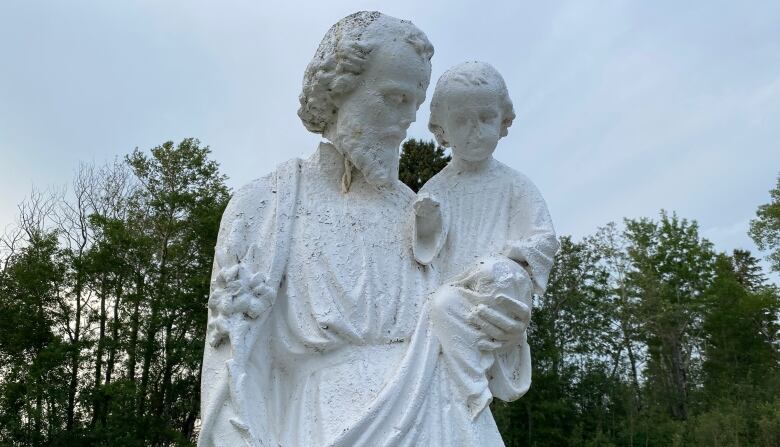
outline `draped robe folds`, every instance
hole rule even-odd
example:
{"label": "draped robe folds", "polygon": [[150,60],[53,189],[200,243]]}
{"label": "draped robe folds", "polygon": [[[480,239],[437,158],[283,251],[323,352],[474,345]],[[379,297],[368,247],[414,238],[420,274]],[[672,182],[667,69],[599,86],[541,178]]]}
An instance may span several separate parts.
{"label": "draped robe folds", "polygon": [[[427,182],[420,191],[420,199],[430,197],[439,203],[442,219],[435,237],[421,245],[421,240],[415,236],[414,248],[417,259],[423,252],[424,262],[436,266],[445,283],[489,256],[502,255],[522,265],[528,273],[534,293],[540,295],[544,293],[554,256],[559,246],[545,202],[535,185],[524,175],[491,158],[482,169],[467,170],[452,162]],[[447,350],[447,339],[456,341],[470,338],[453,326],[455,333],[447,327],[441,336],[445,338],[444,360],[455,388],[467,399],[473,415],[483,411],[494,396],[506,401],[516,400],[528,391],[531,381],[531,360],[530,349],[524,337],[520,345],[492,353],[486,352],[468,356],[471,361],[458,354],[456,349]]]}
{"label": "draped robe folds", "polygon": [[[322,446],[503,446],[501,439],[489,409],[472,420],[463,401],[456,399],[449,373],[440,360],[441,345],[430,329],[427,297],[441,282],[435,269],[415,263],[411,250],[410,211],[416,195],[400,183],[381,190],[364,186],[362,177],[356,177],[349,193],[340,193],[338,179],[343,171],[343,158],[331,145],[323,144],[309,160],[287,162],[274,172],[238,190],[224,213],[217,245],[232,254],[254,272],[268,271],[282,257],[284,267],[274,302],[266,314],[248,322],[252,336],[223,342],[215,347],[206,343],[202,376],[202,427],[198,446],[272,446],[295,447]],[[246,349],[248,357],[236,367],[236,355]],[[224,267],[215,262],[213,278]],[[209,322],[216,317],[210,309]]]}

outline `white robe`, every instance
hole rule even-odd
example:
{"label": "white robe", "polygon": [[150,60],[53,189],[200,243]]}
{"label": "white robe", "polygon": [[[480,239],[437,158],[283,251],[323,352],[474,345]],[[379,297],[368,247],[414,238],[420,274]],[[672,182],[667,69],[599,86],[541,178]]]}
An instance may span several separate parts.
{"label": "white robe", "polygon": [[545,201],[534,184],[524,175],[496,160],[491,158],[484,170],[476,172],[460,171],[451,163],[426,183],[419,193],[432,195],[441,203],[444,220],[443,229],[440,235],[437,258],[433,261],[446,280],[464,271],[479,258],[490,255],[501,254],[524,264],[533,281],[535,294],[544,294],[554,255],[559,247],[552,222]]}
{"label": "white robe", "polygon": [[[217,245],[240,258],[255,271],[275,270],[272,265],[284,259],[277,297],[268,314],[251,322],[257,342],[246,344],[251,348],[247,361],[236,367],[234,345],[226,343],[213,347],[207,343],[204,355],[201,393],[203,426],[199,446],[264,445],[290,447],[327,446],[374,447],[409,446],[503,446],[500,436],[489,410],[472,420],[463,402],[455,400],[449,375],[440,363],[440,345],[429,329],[427,295],[441,283],[434,269],[416,264],[411,251],[410,212],[415,195],[400,182],[386,191],[354,187],[347,195],[340,192],[337,180],[344,160],[332,146],[325,144],[307,161],[291,160],[274,172],[237,191],[224,213]],[[214,274],[224,267],[215,262]],[[285,204],[296,197],[294,207]]]}
{"label": "white robe", "polygon": [[[508,257],[523,266],[531,280],[534,294],[544,294],[554,255],[560,247],[544,200],[536,187],[526,176],[491,158],[481,170],[461,170],[452,162],[426,183],[420,191],[420,200],[427,195],[439,203],[442,219],[434,238],[414,239],[415,256],[438,268],[445,283],[487,257],[499,255]],[[527,392],[531,383],[531,358],[530,349],[525,339],[516,347],[494,352],[464,351],[463,347],[474,341],[473,328],[457,325],[444,325],[439,335],[444,343],[445,361],[456,388],[468,401],[473,415],[483,411],[495,396],[506,401],[516,400]],[[531,306],[529,290],[527,306]]]}

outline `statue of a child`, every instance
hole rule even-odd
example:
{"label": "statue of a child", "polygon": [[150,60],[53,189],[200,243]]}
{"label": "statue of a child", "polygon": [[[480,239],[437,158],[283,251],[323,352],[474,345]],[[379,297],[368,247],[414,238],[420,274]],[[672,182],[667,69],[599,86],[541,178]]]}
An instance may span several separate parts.
{"label": "statue of a child", "polygon": [[[515,116],[504,80],[491,65],[480,62],[466,62],[451,68],[438,80],[432,100],[429,127],[441,146],[452,147],[452,162],[423,186],[414,207],[415,215],[414,256],[421,264],[432,264],[451,287],[442,289],[433,296],[431,319],[433,327],[442,344],[442,353],[456,388],[462,390],[471,415],[475,417],[489,404],[494,395],[508,402],[522,396],[530,385],[530,352],[524,335],[530,318],[533,294],[543,294],[558,244],[546,204],[537,189],[527,177],[494,159],[492,155],[500,138],[505,136]],[[514,315],[525,314],[527,318],[509,319],[487,306],[479,305],[492,299],[499,299],[498,306],[515,306]],[[470,275],[452,276],[470,270]],[[523,312],[517,313],[517,307],[525,307]]]}

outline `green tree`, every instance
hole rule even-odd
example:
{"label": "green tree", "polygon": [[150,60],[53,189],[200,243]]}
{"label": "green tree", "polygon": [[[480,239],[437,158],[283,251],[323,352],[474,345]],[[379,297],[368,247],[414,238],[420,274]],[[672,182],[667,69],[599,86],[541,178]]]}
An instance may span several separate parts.
{"label": "green tree", "polygon": [[714,255],[711,243],[698,235],[698,224],[662,211],[658,222],[648,219],[626,220],[626,236],[630,244],[627,250],[633,266],[629,279],[633,292],[640,302],[639,316],[643,322],[648,352],[648,364],[645,372],[653,401],[668,409],[673,417],[679,420],[687,420],[689,413],[689,394],[692,389],[700,344],[698,337],[705,294],[712,280]]}
{"label": "green tree", "polygon": [[772,265],[774,271],[780,272],[780,176],[779,174],[776,186],[770,192],[771,202],[758,207],[755,219],[751,220],[749,234],[756,244],[761,250],[767,250],[771,251],[768,257]]}
{"label": "green tree", "polygon": [[79,167],[69,193],[50,197],[36,193],[21,207],[19,229],[1,239],[0,319],[0,445],[114,445],[132,446],[192,444],[199,407],[199,381],[211,265],[219,220],[230,195],[216,163],[209,159],[210,150],[191,138],[176,144],[168,142],[146,153],[136,149],[123,163],[114,163],[98,168],[87,164]]}
{"label": "green tree", "polygon": [[[715,279],[707,294],[707,306],[703,327],[706,338],[703,384],[706,398],[711,401],[736,398],[745,399],[757,399],[780,391],[771,387],[776,385],[780,358],[775,343],[778,339],[778,324],[775,317],[780,310],[777,289],[761,283],[746,285],[742,283],[740,270],[735,270],[735,258],[722,254],[717,258]],[[743,264],[758,265],[758,260],[752,257],[745,258],[745,253],[735,253]]]}
{"label": "green tree", "polygon": [[205,333],[204,318],[209,289],[214,247],[220,218],[229,197],[224,176],[219,173],[218,164],[208,158],[210,150],[194,139],[186,139],[177,145],[167,142],[151,150],[151,156],[137,150],[127,157],[127,162],[141,185],[133,199],[131,218],[140,224],[151,258],[143,279],[144,297],[144,321],[134,343],[141,364],[132,364],[137,389],[136,408],[137,435],[141,443],[158,444],[191,438],[199,408],[200,370]]}
{"label": "green tree", "polygon": [[28,234],[28,244],[8,259],[0,277],[0,369],[0,439],[12,445],[49,445],[56,428],[62,425],[67,405],[67,366],[68,347],[53,329],[57,326],[61,303],[58,298],[64,282],[66,269],[62,252],[58,246],[56,234],[33,231]]}
{"label": "green tree", "polygon": [[447,165],[452,157],[445,155],[443,147],[437,147],[434,141],[427,141],[411,139],[403,142],[399,165],[399,179],[408,186],[415,192],[418,192],[427,181]]}
{"label": "green tree", "polygon": [[[178,143],[168,142],[147,152],[136,150],[123,161],[101,167],[81,166],[67,195],[34,194],[21,206],[18,227],[0,240],[0,421],[0,446],[193,445],[199,404],[199,382],[210,274],[218,223],[230,193],[209,150],[193,138]],[[728,445],[776,446],[780,439],[780,339],[779,335],[780,291],[768,282],[758,260],[745,250],[715,255],[710,243],[699,236],[697,223],[662,212],[659,218],[626,219],[623,228],[611,223],[579,241],[563,236],[545,296],[535,297],[529,339],[533,354],[533,386],[523,398],[513,403],[493,402],[494,415],[507,446]],[[416,191],[450,159],[431,142],[406,141],[399,176]],[[770,204],[760,207],[749,234],[778,261],[780,183]]]}
{"label": "green tree", "polygon": [[762,438],[773,438],[780,426],[766,409],[773,404],[772,397],[780,394],[780,378],[778,374],[777,323],[775,319],[780,303],[776,289],[761,281],[745,281],[745,271],[758,272],[758,260],[745,251],[738,250],[731,256],[720,254],[716,258],[714,280],[706,295],[706,306],[702,328],[704,336],[704,357],[698,411],[690,422],[688,438],[690,442],[699,445],[739,446],[744,445],[775,445],[763,442]]}
{"label": "green tree", "polygon": [[608,309],[606,272],[598,262],[598,255],[588,243],[572,241],[570,237],[561,237],[561,247],[552,270],[546,295],[536,298],[528,339],[533,355],[533,384],[529,392],[516,403],[495,403],[493,409],[505,442],[509,446],[532,445],[538,446],[575,445],[598,438],[611,428],[616,394],[621,392],[619,381],[614,374],[609,353],[613,350],[611,325]]}

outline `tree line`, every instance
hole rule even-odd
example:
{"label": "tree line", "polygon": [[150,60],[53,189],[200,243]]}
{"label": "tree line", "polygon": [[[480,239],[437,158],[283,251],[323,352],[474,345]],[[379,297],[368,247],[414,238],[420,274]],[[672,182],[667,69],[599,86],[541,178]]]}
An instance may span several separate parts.
{"label": "tree line", "polygon": [[[199,422],[199,383],[211,267],[219,220],[231,193],[208,148],[193,138],[176,143],[167,142],[148,151],[135,150],[124,158],[101,166],[83,164],[66,191],[35,191],[19,207],[17,221],[0,239],[0,446],[195,445]],[[721,254],[700,234],[697,223],[663,211],[657,216],[607,224],[579,241],[563,235],[547,293],[536,299],[529,335],[533,358],[533,384],[528,394],[514,403],[493,402],[493,410],[507,446],[711,445],[780,446],[780,291],[767,280],[757,258],[743,249]],[[449,161],[444,151],[432,142],[413,140],[404,142],[399,177],[415,191]],[[768,252],[774,271],[780,271],[780,178],[769,203],[760,207],[749,231],[759,247]]]}

